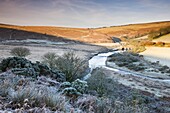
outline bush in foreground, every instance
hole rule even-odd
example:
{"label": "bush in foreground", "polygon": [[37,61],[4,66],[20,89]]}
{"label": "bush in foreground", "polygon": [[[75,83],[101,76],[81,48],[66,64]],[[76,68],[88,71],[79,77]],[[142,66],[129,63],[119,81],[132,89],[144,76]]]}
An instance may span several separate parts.
{"label": "bush in foreground", "polygon": [[56,69],[52,69],[47,66],[47,65],[39,63],[40,62],[33,63],[30,61],[24,58],[18,57],[8,57],[10,58],[3,59],[1,63],[0,64],[0,69],[3,73],[4,72],[8,70],[12,70],[12,72],[18,75],[23,75],[32,77],[43,76],[48,76],[53,78],[57,80],[58,81],[65,81],[65,75],[60,71]]}
{"label": "bush in foreground", "polygon": [[58,57],[56,60],[55,64],[56,68],[62,71],[66,76],[66,81],[72,82],[73,81],[82,77],[82,73],[85,71],[86,67],[86,65],[85,60],[82,59],[77,56],[76,56],[74,52],[70,52],[63,54],[64,55]]}
{"label": "bush in foreground", "polygon": [[61,56],[56,56],[56,54],[54,53],[49,53],[51,52],[47,53],[43,56],[43,62],[41,63],[44,63],[50,67],[54,69],[55,68],[62,71],[66,76],[66,81],[72,82],[73,81],[82,77],[82,73],[84,72],[87,67],[86,62],[85,64],[85,60],[82,59],[77,56],[76,56],[74,52],[68,52],[64,54]]}
{"label": "bush in foreground", "polygon": [[83,81],[79,79],[77,79],[71,83],[69,82],[63,82],[60,87],[60,90],[62,90],[62,93],[68,96],[78,96],[84,94],[88,86],[86,81]]}
{"label": "bush in foreground", "polygon": [[28,48],[20,47],[15,47],[17,48],[13,48],[10,52],[11,55],[14,56],[21,57],[25,57],[31,54],[29,49]]}

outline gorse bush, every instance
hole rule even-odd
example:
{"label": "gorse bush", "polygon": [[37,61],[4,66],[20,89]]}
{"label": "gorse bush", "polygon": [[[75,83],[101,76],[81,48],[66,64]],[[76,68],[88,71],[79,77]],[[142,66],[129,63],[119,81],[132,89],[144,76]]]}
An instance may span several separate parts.
{"label": "gorse bush", "polygon": [[78,92],[83,93],[81,94],[85,93],[86,90],[88,86],[86,81],[83,81],[79,79],[76,80],[72,82],[72,87],[76,88]]}
{"label": "gorse bush", "polygon": [[25,57],[31,54],[29,49],[28,48],[20,47],[15,47],[17,48],[13,48],[10,52],[11,55],[14,56],[21,57]]}
{"label": "gorse bush", "polygon": [[81,95],[85,93],[88,86],[86,81],[83,81],[79,79],[77,79],[71,83],[69,82],[64,82],[60,85],[60,89],[62,92],[64,94],[68,96],[77,96]]}
{"label": "gorse bush", "polygon": [[14,74],[21,75],[29,76],[33,77],[42,76],[48,76],[53,78],[57,80],[58,81],[65,81],[65,75],[60,71],[56,69],[52,69],[47,66],[47,65],[39,63],[40,62],[33,63],[30,61],[24,58],[18,57],[8,57],[10,58],[3,59],[1,63],[0,64],[0,69],[3,73],[4,72],[10,69]]}

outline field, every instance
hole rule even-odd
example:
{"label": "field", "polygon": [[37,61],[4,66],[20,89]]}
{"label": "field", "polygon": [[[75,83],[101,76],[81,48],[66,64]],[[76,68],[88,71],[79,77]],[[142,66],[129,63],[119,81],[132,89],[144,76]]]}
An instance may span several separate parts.
{"label": "field", "polygon": [[72,44],[68,43],[66,44],[59,44],[54,46],[54,45],[49,46],[51,45],[37,44],[30,44],[24,45],[20,44],[20,46],[10,44],[6,45],[0,44],[0,55],[1,53],[0,59],[3,59],[11,56],[10,53],[11,50],[16,47],[25,47],[31,50],[31,56],[30,54],[27,58],[32,61],[34,62],[37,61],[42,61],[42,59],[43,55],[49,52],[51,52],[55,53],[60,56],[67,52],[71,52],[69,51],[75,52],[75,54],[79,57],[83,59],[88,59],[92,56],[98,52],[103,51],[107,50],[106,49],[106,48],[98,46],[89,45],[83,44]]}
{"label": "field", "polygon": [[145,51],[139,54],[146,56],[144,57],[149,60],[154,62],[159,61],[161,64],[170,66],[170,48],[160,47],[147,47]]}
{"label": "field", "polygon": [[165,35],[153,40],[155,42],[161,42],[170,43],[170,34],[166,34],[168,35]]}

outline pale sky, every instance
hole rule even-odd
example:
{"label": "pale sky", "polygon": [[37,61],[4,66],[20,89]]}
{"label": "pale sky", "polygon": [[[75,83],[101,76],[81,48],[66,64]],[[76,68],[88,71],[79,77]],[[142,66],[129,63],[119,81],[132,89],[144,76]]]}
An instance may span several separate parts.
{"label": "pale sky", "polygon": [[0,0],[0,23],[20,25],[35,25],[52,26],[75,27],[98,27],[111,26],[128,24],[139,23],[143,23],[159,21],[170,21],[170,0]]}

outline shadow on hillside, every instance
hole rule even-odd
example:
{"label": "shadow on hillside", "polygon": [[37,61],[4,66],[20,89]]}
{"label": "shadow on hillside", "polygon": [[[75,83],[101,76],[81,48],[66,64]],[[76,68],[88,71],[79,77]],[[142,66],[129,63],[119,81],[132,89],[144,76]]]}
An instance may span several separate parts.
{"label": "shadow on hillside", "polygon": [[37,32],[32,32],[21,30],[14,29],[10,28],[4,28],[0,27],[0,41],[13,40],[24,40],[28,39],[41,40],[46,40],[60,42],[71,42],[80,43],[80,42],[68,39],[63,37],[59,37],[46,34],[36,33]]}

